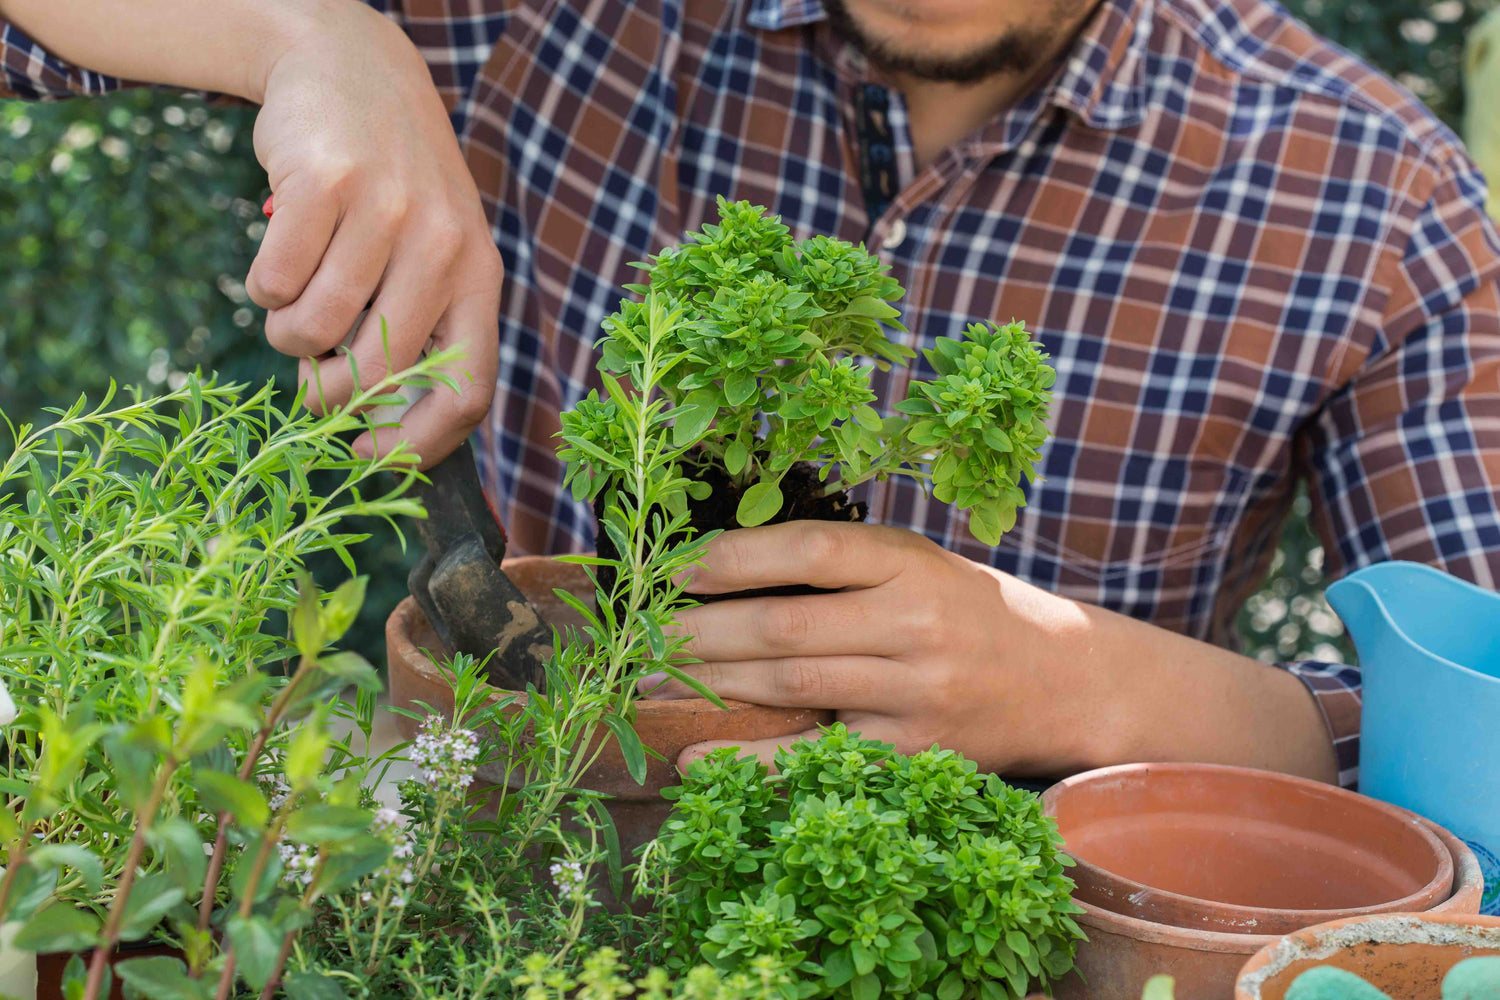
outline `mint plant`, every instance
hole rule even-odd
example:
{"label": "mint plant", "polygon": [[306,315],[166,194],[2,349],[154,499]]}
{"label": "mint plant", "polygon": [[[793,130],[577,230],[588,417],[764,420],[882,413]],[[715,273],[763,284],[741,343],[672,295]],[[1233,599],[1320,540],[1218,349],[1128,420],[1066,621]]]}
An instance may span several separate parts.
{"label": "mint plant", "polygon": [[[890,339],[886,330],[905,333],[895,304],[905,293],[883,264],[862,248],[823,235],[795,242],[779,219],[748,203],[719,199],[720,220],[644,263],[650,284],[627,286],[637,294],[650,290],[684,315],[665,348],[682,356],[673,380],[660,386],[673,408],[673,446],[683,449],[696,500],[707,499],[712,468],[722,470],[734,495],[735,523],[749,527],[784,516],[791,502],[781,487],[800,462],[814,464],[822,496],[842,493],[861,483],[901,474],[929,484],[937,497],[968,511],[974,536],[991,545],[1014,524],[1016,508],[1025,501],[1019,482],[1032,474],[1043,440],[1054,372],[1021,324],[973,324],[961,340],[943,338],[925,355],[939,377],[933,382],[915,380],[891,417],[882,418],[873,406],[872,371],[910,362],[916,352]],[[562,420],[563,455],[575,499],[593,499],[616,481],[606,456],[620,457],[608,402],[592,394]],[[643,303],[627,301],[604,323],[600,368],[617,377],[641,360],[636,348],[649,317]]]}
{"label": "mint plant", "polygon": [[1081,933],[1058,832],[1034,795],[1010,787],[952,751],[933,749],[907,757],[878,742],[861,738],[837,723],[816,741],[797,743],[776,755],[776,776],[754,758],[738,759],[732,747],[717,751],[690,767],[682,786],[666,793],[676,800],[670,817],[642,860],[646,890],[659,908],[662,930],[679,967],[698,954],[726,973],[772,965],[786,980],[775,995],[788,999],[817,998],[937,997],[941,1000],[1017,998],[1069,971]]}

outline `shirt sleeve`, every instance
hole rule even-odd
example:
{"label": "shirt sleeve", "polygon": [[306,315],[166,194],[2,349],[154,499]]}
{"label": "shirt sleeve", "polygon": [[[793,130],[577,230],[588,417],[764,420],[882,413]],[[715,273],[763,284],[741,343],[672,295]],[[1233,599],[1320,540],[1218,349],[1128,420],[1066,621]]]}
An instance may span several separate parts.
{"label": "shirt sleeve", "polygon": [[[9,98],[38,101],[55,100],[76,96],[100,96],[137,84],[76,66],[53,55],[16,25],[0,15],[0,99]],[[404,24],[404,0],[365,0],[367,5]]]}
{"label": "shirt sleeve", "polygon": [[[1334,360],[1330,384],[1339,385],[1306,429],[1298,447],[1299,462],[1309,481],[1314,526],[1325,547],[1325,567],[1331,579],[1374,562],[1399,559],[1426,563],[1492,590],[1500,578],[1500,240],[1485,210],[1485,181],[1466,156],[1456,151],[1419,184],[1430,191],[1424,201],[1417,196],[1374,289],[1369,314],[1378,316],[1364,346]],[[1304,661],[1283,665],[1306,683],[1322,708],[1338,758],[1341,784],[1357,783],[1361,685],[1357,667]]]}
{"label": "shirt sleeve", "polygon": [[17,26],[0,16],[0,98],[19,98],[27,100],[54,100],[74,96],[102,95],[121,89],[125,84],[119,79],[77,67],[53,56]]}

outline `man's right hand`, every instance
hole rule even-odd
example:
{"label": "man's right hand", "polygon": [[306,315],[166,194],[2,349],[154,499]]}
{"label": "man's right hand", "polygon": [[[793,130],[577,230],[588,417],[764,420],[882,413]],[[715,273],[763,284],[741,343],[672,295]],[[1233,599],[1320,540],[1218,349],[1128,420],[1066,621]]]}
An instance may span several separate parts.
{"label": "man's right hand", "polygon": [[[493,395],[498,353],[497,324],[502,267],[481,204],[441,100],[420,54],[396,25],[358,0],[0,0],[0,12],[64,60],[111,76],[235,95],[262,105],[253,136],[258,157],[269,173],[276,209],[246,283],[251,299],[268,309],[267,337],[278,351],[303,358],[301,374],[315,410],[347,402],[358,382],[367,388],[418,359],[426,345],[462,347],[465,357],[453,372],[459,393],[438,385],[406,414],[400,434],[428,467],[453,450],[483,420]],[[332,354],[368,303],[373,305],[347,353]],[[367,455],[377,447],[367,434],[354,445]],[[387,451],[399,436],[381,431],[379,448]],[[389,325],[389,348],[382,342],[381,318]]]}
{"label": "man's right hand", "polygon": [[[268,310],[266,337],[278,351],[302,358],[300,374],[314,410],[345,403],[358,385],[368,387],[417,361],[426,345],[463,348],[458,395],[438,385],[405,415],[401,435],[429,467],[456,447],[486,415],[493,393],[497,362],[497,323],[502,267],[478,195],[426,66],[410,41],[393,23],[355,0],[327,3],[289,38],[265,74],[254,138],[255,152],[268,173],[276,208],[245,284],[251,299]],[[349,349],[333,353],[367,304],[372,304]],[[377,445],[366,434],[354,447],[368,455]],[[397,437],[382,431],[379,448],[387,451]]]}

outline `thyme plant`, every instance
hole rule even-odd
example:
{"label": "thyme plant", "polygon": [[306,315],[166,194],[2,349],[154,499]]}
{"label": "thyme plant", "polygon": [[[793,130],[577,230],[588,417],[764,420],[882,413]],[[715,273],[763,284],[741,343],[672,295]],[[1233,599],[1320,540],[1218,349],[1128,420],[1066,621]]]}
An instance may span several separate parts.
{"label": "thyme plant", "polygon": [[[674,378],[659,388],[673,406],[673,442],[693,470],[708,462],[724,470],[738,495],[737,521],[742,527],[766,523],[784,510],[783,480],[798,462],[815,463],[826,495],[872,480],[902,474],[930,484],[937,497],[968,511],[974,536],[991,545],[1014,524],[1016,508],[1025,501],[1019,482],[1031,476],[1043,440],[1054,372],[1020,323],[971,325],[962,340],[943,338],[925,355],[939,378],[912,381],[895,414],[883,419],[873,407],[872,370],[907,364],[916,353],[889,338],[886,329],[905,334],[896,306],[904,291],[879,260],[860,247],[822,235],[795,242],[779,219],[747,203],[719,200],[720,220],[645,263],[650,285],[627,286],[641,295],[648,289],[683,314],[663,348],[679,356]],[[621,438],[614,420],[619,394],[612,389],[608,400],[592,394],[561,420],[574,499],[593,499],[617,480]],[[637,346],[651,317],[645,303],[626,301],[605,323],[600,368],[609,375],[622,376],[641,362]],[[700,481],[692,495],[703,500],[709,487]]]}

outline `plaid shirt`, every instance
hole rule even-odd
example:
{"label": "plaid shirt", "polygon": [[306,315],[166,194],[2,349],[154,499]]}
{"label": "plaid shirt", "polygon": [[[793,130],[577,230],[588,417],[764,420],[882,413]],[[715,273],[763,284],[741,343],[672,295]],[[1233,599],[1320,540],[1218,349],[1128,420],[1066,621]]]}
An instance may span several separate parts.
{"label": "plaid shirt", "polygon": [[[402,24],[422,52],[449,107],[506,263],[498,395],[484,433],[484,472],[519,545],[538,552],[589,548],[589,511],[569,501],[553,451],[559,412],[596,384],[591,344],[637,261],[712,218],[717,194],[770,206],[799,237],[821,232],[874,246],[908,290],[905,319],[915,348],[979,319],[1023,319],[1045,344],[1058,371],[1052,438],[1015,529],[991,550],[968,536],[964,517],[900,480],[870,490],[871,514],[1054,591],[1206,640],[1230,643],[1235,611],[1263,577],[1299,477],[1307,479],[1331,573],[1394,557],[1429,562],[1492,588],[1500,574],[1500,300],[1500,241],[1483,211],[1485,185],[1455,138],[1410,95],[1263,0],[1104,0],[1046,84],[919,171],[900,94],[884,89],[857,52],[830,35],[817,0],[371,0]],[[58,62],[12,26],[0,33],[1,81],[26,98],[109,90],[118,83]],[[1342,664],[1292,663],[1322,704],[1346,783],[1356,776],[1360,674]],[[876,161],[893,183],[866,196],[860,170]],[[902,396],[908,375],[878,385],[885,401]]]}

